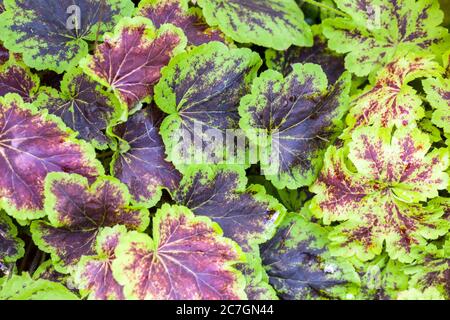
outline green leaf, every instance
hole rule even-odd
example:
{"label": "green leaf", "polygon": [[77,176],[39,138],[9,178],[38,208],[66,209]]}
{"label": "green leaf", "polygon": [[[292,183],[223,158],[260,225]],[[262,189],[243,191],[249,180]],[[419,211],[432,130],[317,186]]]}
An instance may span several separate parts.
{"label": "green leaf", "polygon": [[427,99],[431,105],[435,110],[432,116],[432,122],[437,126],[443,129],[445,133],[450,134],[450,79],[436,78],[434,79],[427,79],[423,81],[424,89],[427,95]]}
{"label": "green leaf", "polygon": [[18,234],[17,229],[13,222],[9,217],[4,211],[0,211],[0,264],[9,263],[14,262],[19,259],[24,255],[24,243],[21,239],[17,237]]}

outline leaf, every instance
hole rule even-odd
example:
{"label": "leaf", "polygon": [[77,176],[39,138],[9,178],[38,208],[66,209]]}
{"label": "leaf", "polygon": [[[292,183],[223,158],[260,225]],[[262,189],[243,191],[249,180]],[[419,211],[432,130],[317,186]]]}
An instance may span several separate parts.
{"label": "leaf", "polygon": [[97,47],[94,54],[89,56],[81,61],[80,65],[87,74],[100,83],[114,91],[122,103],[128,110],[132,110],[141,102],[149,102],[153,91],[153,87],[159,80],[161,76],[161,69],[168,64],[170,59],[184,49],[186,40],[181,30],[170,25],[163,25],[157,31],[149,19],[141,17],[125,18],[116,26],[113,34],[106,34],[104,38],[105,42]]}
{"label": "leaf", "polygon": [[0,0],[0,13],[2,13],[5,9],[4,5],[3,0]]}
{"label": "leaf", "polygon": [[188,4],[188,0],[142,0],[139,4],[137,15],[149,18],[157,28],[166,23],[172,24],[184,31],[189,45],[197,46],[206,43],[213,41],[217,41],[224,42],[224,35],[216,28],[211,28],[204,20],[201,10],[194,8],[189,8]]}
{"label": "leaf", "polygon": [[164,116],[162,112],[154,105],[150,105],[149,107],[139,111],[130,117],[128,121],[113,128],[112,133],[119,141],[119,146],[114,154],[111,166],[111,173],[128,186],[134,202],[150,207],[154,205],[160,200],[163,188],[173,192],[179,185],[181,178],[180,174],[171,163],[165,160],[165,148],[161,137],[159,133],[159,127]]}
{"label": "leaf", "polygon": [[1,65],[8,61],[10,56],[9,52],[0,42],[0,65]]}
{"label": "leaf", "polygon": [[0,300],[80,300],[77,296],[71,292],[61,284],[42,279],[37,280],[33,280],[28,273],[24,273],[20,276],[18,275],[14,275],[9,279],[5,279],[5,280],[0,287]]}
{"label": "leaf", "polygon": [[96,252],[97,256],[83,256],[77,267],[75,274],[75,282],[78,286],[83,296],[88,296],[89,299],[96,300],[124,300],[123,287],[117,283],[113,276],[111,265],[116,258],[115,254],[115,250],[121,238],[128,232],[124,226],[119,225],[112,228],[106,228],[101,231],[97,237]]}
{"label": "leaf", "polygon": [[130,229],[144,231],[148,225],[148,211],[129,206],[130,196],[125,185],[111,177],[100,177],[90,186],[88,180],[78,175],[59,173],[52,173],[47,176],[45,187],[45,207],[48,214],[49,223],[42,221],[36,221],[32,223],[31,228],[33,240],[42,251],[51,253],[55,266],[59,272],[66,273],[79,261],[82,256],[94,254],[96,239],[102,228],[114,226],[120,224]]}
{"label": "leaf", "polygon": [[327,224],[336,221],[345,221],[334,228],[329,237],[333,241],[332,248],[335,254],[348,257],[353,255],[366,262],[381,253],[384,241],[389,257],[409,264],[417,256],[412,248],[426,244],[426,239],[435,239],[447,232],[450,227],[449,223],[442,218],[443,210],[424,207],[419,202],[438,196],[438,190],[447,188],[448,176],[444,171],[448,166],[448,152],[444,149],[430,149],[431,145],[427,135],[422,133],[417,129],[399,129],[392,134],[389,129],[378,129],[368,127],[355,131],[348,146],[349,157],[357,172],[351,172],[345,161],[344,149],[330,148],[326,154],[324,167],[316,183],[311,187],[311,191],[317,194],[312,201],[311,210]]}
{"label": "leaf", "polygon": [[435,110],[432,116],[432,122],[437,126],[443,129],[445,133],[450,134],[450,79],[437,78],[435,79],[431,79],[427,79],[423,81],[423,86],[425,91],[427,95],[427,99]]}
{"label": "leaf", "polygon": [[278,51],[271,49],[266,50],[265,56],[268,68],[279,72],[286,76],[292,71],[292,65],[299,63],[312,63],[320,65],[327,76],[329,83],[334,84],[345,71],[344,58],[328,48],[326,39],[322,36],[320,28],[315,28],[313,25],[314,41],[314,45],[311,47],[301,47],[293,46],[284,51]]}
{"label": "leaf", "polygon": [[[258,55],[248,49],[230,49],[220,42],[212,42],[195,48],[188,52],[176,56],[163,71],[161,80],[155,88],[155,100],[160,109],[170,115],[164,119],[160,130],[166,149],[168,160],[174,163],[175,167],[182,171],[184,166],[188,164],[215,164],[221,161],[221,155],[226,156],[221,141],[225,140],[227,130],[237,129],[239,116],[237,111],[240,98],[248,92],[250,84],[262,62]],[[200,162],[196,162],[200,155]],[[182,146],[183,152],[178,149]]]}
{"label": "leaf", "polygon": [[309,26],[304,20],[304,15],[297,5],[294,0],[268,0],[264,1],[252,0],[198,0],[197,2],[202,9],[207,22],[211,26],[217,26],[228,36],[234,40],[241,43],[250,43],[279,50],[284,50],[293,44],[299,46],[312,46],[312,34]]}
{"label": "leaf", "polygon": [[366,76],[370,74],[374,74],[377,70],[393,60],[394,56],[412,52],[416,53],[431,52],[441,56],[443,48],[448,47],[448,30],[439,26],[443,19],[443,14],[439,7],[439,2],[432,0],[397,0],[393,1],[381,0],[343,0],[336,2],[339,9],[349,16],[324,20],[323,25],[323,31],[328,40],[329,48],[340,53],[348,53],[346,57],[346,69],[359,76]]}
{"label": "leaf", "polygon": [[256,250],[258,245],[267,241],[274,235],[276,228],[283,219],[286,209],[272,197],[266,194],[264,188],[258,185],[253,185],[246,187],[247,181],[244,171],[225,168],[216,170],[212,168],[205,167],[198,170],[194,169],[185,173],[179,189],[174,195],[175,202],[189,208],[198,216],[206,216],[221,226],[224,236],[237,242],[246,253]]}
{"label": "leaf", "polygon": [[147,235],[135,232],[131,232],[122,238],[116,250],[116,257],[112,266],[114,276],[119,283],[124,286],[125,297],[129,299],[172,300],[216,300],[245,299],[244,291],[245,283],[241,273],[232,268],[233,263],[242,262],[243,257],[241,250],[233,241],[223,237],[220,227],[205,217],[196,217],[186,207],[164,205],[157,212],[153,222],[153,239]]}
{"label": "leaf", "polygon": [[424,290],[423,292],[417,289],[411,289],[404,291],[400,292],[397,300],[428,300],[426,301],[433,300],[445,300],[443,296],[440,294],[438,290],[432,287]]}
{"label": "leaf", "polygon": [[73,138],[74,134],[65,127],[59,119],[51,115],[47,115],[45,111],[38,112],[34,106],[25,104],[19,96],[10,94],[0,99],[0,206],[10,215],[22,220],[35,219],[45,216],[43,204],[44,179],[49,172],[66,172],[80,174],[91,179],[98,175],[103,174],[103,169],[100,164],[95,158],[95,152],[90,146]]}
{"label": "leaf", "polygon": [[74,67],[88,52],[88,41],[94,41],[106,31],[110,31],[122,16],[130,16],[134,7],[130,0],[107,0],[103,1],[93,0],[64,0],[56,1],[38,0],[34,1],[20,0],[4,0],[6,10],[2,15],[0,21],[0,38],[11,52],[23,54],[24,61],[29,66],[39,70],[49,69],[61,73]]}
{"label": "leaf", "polygon": [[39,98],[36,104],[40,107],[61,118],[66,125],[78,133],[78,137],[90,143],[99,149],[107,149],[109,140],[103,132],[114,119],[121,119],[123,113],[116,98],[111,94],[107,93],[95,82],[82,73],[81,69],[73,69],[66,73],[61,83],[61,92],[48,88],[41,89]]}
{"label": "leaf", "polygon": [[13,56],[2,65],[0,63],[0,96],[4,96],[9,93],[15,93],[21,96],[25,102],[32,102],[35,98],[40,82],[39,77],[31,72],[27,66]]}
{"label": "leaf", "polygon": [[18,234],[17,229],[13,222],[4,211],[0,211],[0,264],[15,262],[24,255],[24,243],[21,239],[17,237]]}
{"label": "leaf", "polygon": [[73,291],[73,287],[72,280],[70,275],[58,272],[53,264],[52,260],[47,260],[40,265],[32,275],[33,280],[37,280],[42,279],[62,284]]}
{"label": "leaf", "polygon": [[270,70],[263,73],[253,84],[252,93],[242,99],[239,111],[241,118],[240,125],[251,141],[257,141],[258,145],[265,151],[260,155],[261,167],[267,178],[279,189],[287,188],[292,189],[311,184],[315,179],[320,169],[323,155],[326,149],[333,141],[343,127],[341,119],[347,110],[348,106],[350,83],[349,73],[345,75],[332,87],[328,87],[326,76],[320,66],[312,64],[294,64],[292,72],[285,79],[280,73]]}
{"label": "leaf", "polygon": [[399,127],[407,126],[415,123],[415,121],[423,117],[424,111],[422,107],[422,101],[415,89],[408,85],[409,82],[421,77],[437,75],[441,72],[440,66],[429,57],[423,57],[415,55],[406,55],[398,58],[388,64],[384,69],[379,72],[375,84],[367,89],[352,101],[349,115],[347,118],[348,129],[344,132],[344,137],[349,136],[354,129],[362,126],[373,125],[391,128],[394,126]]}
{"label": "leaf", "polygon": [[320,225],[308,222],[296,214],[289,214],[280,227],[275,237],[261,247],[261,256],[269,277],[270,284],[275,288],[281,298],[285,300],[300,300],[329,298],[333,299],[344,298],[348,292],[347,284],[358,283],[359,279],[351,264],[341,259],[331,257],[327,247],[328,243],[327,237],[328,231]]}

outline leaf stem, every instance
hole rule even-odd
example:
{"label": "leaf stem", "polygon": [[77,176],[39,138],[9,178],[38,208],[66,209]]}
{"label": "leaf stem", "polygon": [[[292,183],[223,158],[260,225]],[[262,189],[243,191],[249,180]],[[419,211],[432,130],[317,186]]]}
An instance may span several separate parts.
{"label": "leaf stem", "polygon": [[313,0],[303,0],[303,1],[312,5],[315,6],[319,7],[319,8],[331,11],[339,15],[344,17],[348,17],[349,16],[345,13],[339,10],[317,1]]}

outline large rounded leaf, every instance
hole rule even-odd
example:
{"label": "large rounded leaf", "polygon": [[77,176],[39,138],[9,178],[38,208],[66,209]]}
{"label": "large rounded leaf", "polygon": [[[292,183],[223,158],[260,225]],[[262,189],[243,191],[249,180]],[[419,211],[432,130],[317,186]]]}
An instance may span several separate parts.
{"label": "large rounded leaf", "polygon": [[19,219],[35,219],[45,215],[43,203],[44,179],[49,172],[67,172],[76,173],[91,178],[103,173],[101,165],[95,158],[95,153],[93,148],[82,142],[74,139],[74,134],[65,127],[59,119],[43,112],[37,112],[34,106],[26,104],[16,95],[8,95],[4,98],[0,97],[0,204],[7,213]]}
{"label": "large rounded leaf", "polygon": [[212,300],[245,299],[244,287],[245,282],[241,274],[231,267],[242,259],[242,254],[238,246],[232,241],[221,236],[220,227],[204,217],[195,217],[188,208],[177,206],[170,206],[166,204],[156,214],[153,223],[153,239],[147,235],[135,232],[131,232],[122,238],[116,250],[116,257],[112,266],[114,275],[120,284],[124,286],[125,297],[136,299]]}
{"label": "large rounded leaf", "polygon": [[[9,93],[15,93],[21,96],[25,102],[32,102],[35,98],[35,96],[39,87],[40,81],[39,77],[31,72],[27,66],[25,65],[18,59],[13,56],[11,56],[9,60],[2,65],[0,64],[0,96],[4,96]],[[0,61],[1,63],[1,56]]]}

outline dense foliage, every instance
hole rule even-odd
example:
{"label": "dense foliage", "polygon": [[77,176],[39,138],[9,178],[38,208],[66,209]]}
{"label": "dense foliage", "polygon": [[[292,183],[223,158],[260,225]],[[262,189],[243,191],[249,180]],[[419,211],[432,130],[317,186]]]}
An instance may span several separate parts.
{"label": "dense foliage", "polygon": [[0,299],[450,299],[450,2],[445,0],[51,0],[0,0]]}

